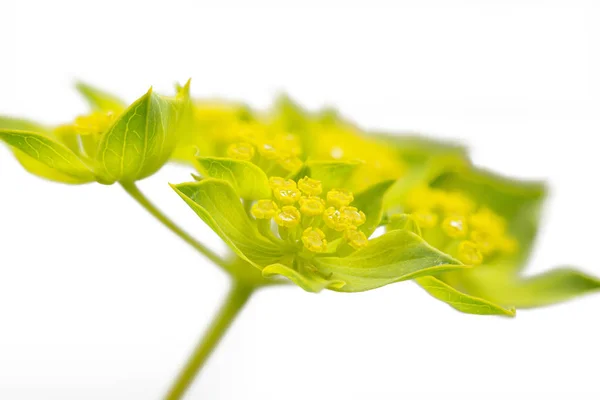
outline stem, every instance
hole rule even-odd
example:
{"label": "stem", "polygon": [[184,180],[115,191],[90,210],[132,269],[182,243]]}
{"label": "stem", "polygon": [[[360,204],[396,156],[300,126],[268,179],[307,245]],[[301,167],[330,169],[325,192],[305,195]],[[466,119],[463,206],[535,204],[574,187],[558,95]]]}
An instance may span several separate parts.
{"label": "stem", "polygon": [[255,289],[251,286],[238,283],[234,283],[228,295],[221,308],[184,367],[174,382],[165,398],[167,400],[180,400],[212,352],[218,344],[231,324],[248,300]]}
{"label": "stem", "polygon": [[218,255],[191,236],[160,211],[155,205],[153,205],[134,183],[121,183],[121,185],[125,191],[143,207],[153,216],[165,226],[187,243],[214,263],[220,266],[229,272],[229,266]]}

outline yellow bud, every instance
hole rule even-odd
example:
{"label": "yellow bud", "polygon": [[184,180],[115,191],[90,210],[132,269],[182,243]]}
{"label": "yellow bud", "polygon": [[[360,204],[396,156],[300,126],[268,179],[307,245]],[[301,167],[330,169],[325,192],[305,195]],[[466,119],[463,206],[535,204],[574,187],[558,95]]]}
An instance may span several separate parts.
{"label": "yellow bud", "polygon": [[277,149],[271,144],[267,142],[259,143],[257,147],[259,154],[263,157],[268,160],[274,160],[279,159],[280,155]]}
{"label": "yellow bud", "polygon": [[364,213],[360,211],[355,207],[344,206],[340,208],[340,212],[343,218],[348,221],[355,226],[359,226],[365,223],[366,217]]}
{"label": "yellow bud", "polygon": [[316,180],[306,176],[298,181],[298,188],[305,194],[309,196],[316,196],[322,193],[322,186],[321,181]]}
{"label": "yellow bud", "polygon": [[351,246],[355,249],[363,248],[368,245],[368,239],[365,234],[361,231],[354,229],[349,229],[344,232],[344,238],[348,243]]}
{"label": "yellow bud", "polygon": [[329,207],[324,211],[323,215],[323,219],[326,225],[332,229],[337,230],[335,231],[341,232],[352,227],[353,226],[342,214],[339,210],[334,207]]}
{"label": "yellow bud", "polygon": [[292,206],[283,206],[275,215],[275,222],[280,226],[288,227],[288,228],[297,226],[301,222],[301,217],[300,213],[296,207]]}
{"label": "yellow bud", "polygon": [[251,213],[255,218],[260,219],[269,219],[275,216],[279,210],[276,204],[271,200],[260,200],[251,207]]}
{"label": "yellow bud", "polygon": [[438,222],[438,215],[431,211],[427,209],[423,209],[413,212],[412,214],[415,220],[421,228],[431,228],[436,226]]}
{"label": "yellow bud", "polygon": [[327,194],[327,201],[331,204],[336,207],[340,207],[349,205],[354,199],[353,194],[345,189],[332,189]]}
{"label": "yellow bud", "polygon": [[275,189],[283,185],[286,181],[286,179],[282,177],[278,177],[274,176],[269,178],[269,184],[271,188],[271,189]]}
{"label": "yellow bud", "polygon": [[300,211],[303,215],[310,216],[317,216],[322,214],[325,208],[325,202],[321,198],[317,197],[303,197],[299,199],[300,207]]}
{"label": "yellow bud", "polygon": [[470,241],[463,241],[459,244],[458,251],[458,259],[462,262],[468,265],[478,265],[482,263],[483,257],[476,244]]}
{"label": "yellow bud", "polygon": [[310,251],[319,253],[327,251],[327,241],[324,232],[317,228],[308,227],[310,228],[305,229],[302,235],[301,239],[305,247]]}
{"label": "yellow bud", "polygon": [[452,238],[461,238],[467,235],[467,228],[466,221],[464,217],[456,216],[451,217],[446,217],[442,223],[442,229],[446,235]]}
{"label": "yellow bud", "polygon": [[283,204],[290,205],[295,203],[299,200],[301,196],[301,192],[297,189],[293,187],[288,187],[283,185],[273,190],[274,196],[279,202]]}
{"label": "yellow bud", "polygon": [[115,115],[111,112],[104,113],[98,112],[94,112],[94,113],[87,115],[80,116],[76,117],[73,125],[78,134],[94,134],[101,133],[105,131],[109,128],[115,117]]}
{"label": "yellow bud", "polygon": [[232,158],[240,160],[244,160],[249,161],[254,157],[255,151],[254,147],[251,144],[243,142],[235,143],[230,145],[227,150],[227,155]]}
{"label": "yellow bud", "polygon": [[303,165],[303,162],[298,157],[286,155],[286,156],[277,160],[277,163],[286,170],[289,171],[296,171],[300,169]]}
{"label": "yellow bud", "polygon": [[446,192],[443,197],[439,199],[439,205],[442,210],[447,214],[456,215],[466,215],[472,212],[474,208],[474,204],[469,198],[462,194],[457,192]]}
{"label": "yellow bud", "polygon": [[504,219],[496,214],[492,211],[486,208],[482,208],[474,214],[471,215],[469,219],[469,224],[473,230],[477,230],[487,232],[491,234],[498,235],[502,235],[506,228],[506,223]]}
{"label": "yellow bud", "polygon": [[490,234],[484,231],[478,231],[476,230],[471,232],[471,240],[475,243],[482,254],[487,255],[492,253],[496,248],[496,238]]}

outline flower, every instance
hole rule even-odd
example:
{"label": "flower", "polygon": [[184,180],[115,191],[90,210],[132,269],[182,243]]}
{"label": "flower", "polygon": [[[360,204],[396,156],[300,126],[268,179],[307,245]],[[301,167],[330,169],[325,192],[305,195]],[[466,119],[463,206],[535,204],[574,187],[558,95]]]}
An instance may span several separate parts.
{"label": "flower", "polygon": [[[394,181],[380,182],[355,195],[346,188],[333,187],[338,177],[322,173],[328,166],[314,164],[310,171],[323,179],[307,175],[290,178],[275,176],[269,177],[255,165],[246,160],[198,157],[199,165],[206,165],[208,159],[213,168],[200,168],[205,176],[197,182],[172,185],[175,190],[203,221],[213,228],[237,255],[248,262],[247,268],[258,268],[264,278],[286,277],[307,291],[316,292],[325,288],[338,291],[353,292],[368,290],[392,283],[421,276],[471,267],[429,245],[417,235],[406,230],[394,230],[377,237],[371,237],[382,220],[383,196]],[[248,186],[261,195],[249,199]],[[229,174],[222,174],[216,164],[227,166]]]}
{"label": "flower", "polygon": [[118,181],[129,183],[152,175],[168,161],[177,143],[177,129],[189,101],[189,84],[179,89],[176,97],[167,97],[156,94],[151,89],[128,107],[115,97],[84,84],[79,84],[78,89],[94,108],[90,114],[78,116],[72,122],[51,128],[27,121],[0,117],[0,139],[10,146],[19,161],[28,171],[41,177],[65,183],[79,184],[95,181],[105,184],[111,184]]}

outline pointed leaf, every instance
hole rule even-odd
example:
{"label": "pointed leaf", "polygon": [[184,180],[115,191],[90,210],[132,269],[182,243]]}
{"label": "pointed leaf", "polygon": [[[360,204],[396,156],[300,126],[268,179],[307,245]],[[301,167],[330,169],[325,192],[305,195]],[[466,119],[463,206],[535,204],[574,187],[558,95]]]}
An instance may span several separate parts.
{"label": "pointed leaf", "polygon": [[514,308],[507,309],[484,299],[468,295],[459,291],[433,276],[424,276],[416,279],[416,282],[432,296],[437,299],[442,301],[459,311],[470,314],[487,315],[500,315],[513,317],[517,314]]}
{"label": "pointed leaf", "polygon": [[237,255],[259,268],[269,264],[275,263],[284,255],[278,247],[266,239],[259,233],[255,223],[249,217],[242,205],[239,196],[228,182],[211,178],[207,178],[199,182],[185,183],[171,186],[205,223],[219,235]]}
{"label": "pointed leaf", "polygon": [[112,112],[118,113],[122,112],[126,107],[125,103],[117,97],[83,82],[76,82],[76,88],[89,104],[92,109],[96,111],[105,112],[114,111]]}
{"label": "pointed leaf", "polygon": [[8,117],[0,116],[0,129],[5,130],[18,130],[34,132],[40,133],[48,133],[49,129],[46,127],[33,121],[17,118]]}
{"label": "pointed leaf", "polygon": [[[55,170],[58,174],[55,175],[55,181],[64,174],[69,178],[63,182],[70,183],[79,183],[90,182],[96,179],[90,170],[72,151],[60,143],[49,137],[38,133],[15,130],[0,130],[0,139],[21,152],[18,156],[22,161],[26,156],[32,158],[35,162],[30,162],[26,161],[24,166],[28,171],[46,178],[51,174],[48,169]],[[46,167],[42,171],[35,168],[41,164]]]}
{"label": "pointed leaf", "polygon": [[469,268],[451,257],[430,246],[418,236],[408,231],[395,230],[369,241],[369,245],[345,257],[315,257],[313,262],[317,270],[331,280],[340,280],[346,282],[345,286],[336,290],[347,292],[355,292],[369,290],[392,283],[447,271]]}
{"label": "pointed leaf", "polygon": [[168,159],[176,144],[176,131],[179,114],[183,104],[182,99],[169,98],[158,95],[149,90],[146,94],[133,103],[114,123],[102,137],[99,146],[97,158],[108,182],[122,181],[127,182],[143,179],[160,169]]}
{"label": "pointed leaf", "polygon": [[534,276],[521,278],[510,275],[484,271],[471,281],[469,287],[473,287],[473,291],[480,295],[502,304],[512,305],[518,308],[529,308],[545,306],[565,301],[581,295],[600,291],[600,279],[587,275],[582,272],[569,268],[559,268]]}
{"label": "pointed leaf", "polygon": [[265,199],[271,197],[271,190],[269,185],[269,181],[266,175],[261,169],[251,162],[226,158],[208,157],[197,157],[198,166],[201,173],[206,177],[224,180],[230,183],[241,197],[245,199]]}
{"label": "pointed leaf", "polygon": [[279,263],[276,263],[265,267],[262,271],[263,277],[267,278],[280,275],[286,277],[306,291],[311,292],[319,292],[326,288],[336,288],[338,289],[344,286],[345,282],[342,281],[330,280],[325,279],[314,273],[305,273],[303,274],[289,267]]}
{"label": "pointed leaf", "polygon": [[379,225],[383,214],[383,197],[387,191],[395,181],[391,180],[387,180],[373,185],[356,195],[352,204],[355,207],[363,211],[366,216],[366,222],[358,228],[368,237],[372,234]]}

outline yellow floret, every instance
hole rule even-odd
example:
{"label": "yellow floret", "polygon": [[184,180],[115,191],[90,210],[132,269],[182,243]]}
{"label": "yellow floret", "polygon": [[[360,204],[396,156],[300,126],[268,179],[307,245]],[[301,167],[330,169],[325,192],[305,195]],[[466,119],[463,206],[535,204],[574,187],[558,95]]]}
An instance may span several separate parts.
{"label": "yellow floret", "polygon": [[259,154],[263,157],[268,160],[275,160],[279,158],[280,158],[280,154],[278,150],[271,144],[267,142],[264,142],[259,144],[258,143],[257,147]]}
{"label": "yellow floret", "polygon": [[482,208],[474,214],[471,215],[469,219],[469,223],[473,230],[478,230],[488,232],[492,234],[499,235],[503,234],[506,228],[506,221],[501,217],[496,214],[492,211],[486,208]]}
{"label": "yellow floret", "polygon": [[232,158],[240,160],[244,160],[249,161],[254,157],[255,151],[254,147],[250,143],[241,142],[235,143],[230,145],[227,149],[227,155]]}
{"label": "yellow floret", "polygon": [[301,222],[301,217],[300,213],[296,207],[292,206],[283,206],[275,215],[275,222],[280,226],[291,228],[296,226]]}
{"label": "yellow floret", "polygon": [[111,112],[103,113],[99,112],[95,112],[88,115],[78,116],[75,120],[73,126],[78,134],[94,134],[101,133],[105,131],[109,128],[115,117],[115,115]]}
{"label": "yellow floret", "polygon": [[470,241],[462,241],[459,245],[458,250],[458,254],[457,256],[459,260],[468,265],[478,265],[482,263],[483,257],[478,247],[474,242]]}
{"label": "yellow floret", "polygon": [[349,229],[344,232],[344,238],[348,243],[352,247],[355,249],[359,249],[364,247],[368,245],[368,239],[365,234],[361,231],[354,229]]}
{"label": "yellow floret", "polygon": [[352,227],[353,226],[343,215],[340,211],[334,207],[329,207],[324,211],[323,215],[323,219],[326,225],[330,228],[336,231],[341,232]]}
{"label": "yellow floret", "polygon": [[446,217],[442,223],[442,229],[446,235],[452,238],[461,238],[467,235],[467,229],[466,218],[459,216],[453,216],[451,217]]}
{"label": "yellow floret", "polygon": [[299,170],[303,165],[303,164],[302,160],[295,156],[287,154],[277,160],[277,163],[286,170],[291,172]]}
{"label": "yellow floret", "polygon": [[325,209],[325,202],[321,198],[317,197],[303,197],[299,199],[300,207],[300,211],[303,215],[310,216],[317,216],[322,214]]}
{"label": "yellow floret", "polygon": [[320,229],[310,227],[305,229],[302,235],[301,239],[305,247],[310,251],[319,253],[327,251],[327,242],[325,234]]}
{"label": "yellow floret", "polygon": [[340,212],[343,218],[348,221],[355,226],[359,226],[365,223],[366,217],[364,213],[355,207],[344,206],[340,208]]}
{"label": "yellow floret", "polygon": [[271,200],[260,200],[251,207],[251,213],[255,218],[260,219],[269,219],[275,216],[279,209],[275,203]]}
{"label": "yellow floret", "polygon": [[331,204],[336,207],[340,207],[349,205],[354,199],[353,195],[351,192],[344,189],[332,189],[327,194],[327,201]]}
{"label": "yellow floret", "polygon": [[284,185],[286,181],[286,178],[274,176],[269,178],[269,184],[271,188],[271,189],[275,189],[279,187]]}
{"label": "yellow floret", "polygon": [[497,246],[497,238],[493,236],[489,233],[484,231],[478,231],[476,230],[471,232],[471,240],[475,243],[482,254],[486,255],[490,254],[496,250]]}
{"label": "yellow floret", "polygon": [[290,205],[296,203],[301,197],[301,193],[298,189],[294,188],[286,188],[285,186],[281,186],[273,190],[274,196],[279,202],[283,204]]}
{"label": "yellow floret", "polygon": [[298,187],[302,192],[308,196],[316,196],[322,193],[322,186],[321,181],[316,180],[306,176],[298,181]]}

